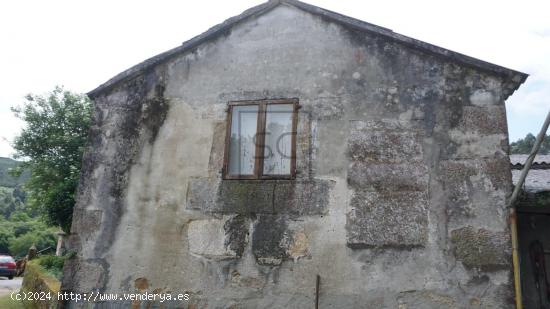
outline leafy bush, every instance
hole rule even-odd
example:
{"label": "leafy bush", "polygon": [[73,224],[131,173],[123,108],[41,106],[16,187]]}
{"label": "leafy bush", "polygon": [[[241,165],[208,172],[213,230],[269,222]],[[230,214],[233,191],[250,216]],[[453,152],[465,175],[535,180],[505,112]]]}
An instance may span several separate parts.
{"label": "leafy bush", "polygon": [[62,256],[48,255],[44,255],[46,256],[42,256],[35,260],[38,265],[39,265],[46,270],[46,271],[54,276],[59,279],[61,278],[63,272],[63,268],[64,264],[66,258]]}

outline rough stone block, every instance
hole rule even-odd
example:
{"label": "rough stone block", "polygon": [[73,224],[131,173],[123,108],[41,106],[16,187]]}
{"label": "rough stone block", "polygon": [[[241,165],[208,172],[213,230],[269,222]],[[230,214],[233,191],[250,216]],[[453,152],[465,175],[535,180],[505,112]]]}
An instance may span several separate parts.
{"label": "rough stone block", "polygon": [[225,237],[224,246],[234,252],[235,252],[238,257],[241,257],[243,253],[248,240],[249,230],[249,220],[245,217],[241,215],[237,215],[230,218],[226,221],[224,225]]}
{"label": "rough stone block", "polygon": [[483,161],[483,171],[489,178],[494,188],[498,190],[503,190],[512,191],[512,185],[510,165],[510,161],[508,156],[503,155],[501,156],[497,156],[493,159],[487,159]]}
{"label": "rough stone block", "polygon": [[455,254],[456,258],[469,268],[479,268],[483,270],[491,270],[509,268],[511,257],[511,247],[508,232],[494,232],[483,229],[476,229],[470,226],[462,228],[451,231],[451,240],[455,247]]}
{"label": "rough stone block", "polygon": [[423,191],[427,190],[429,180],[429,176],[427,167],[421,164],[399,164],[371,163],[355,162],[349,165],[348,176],[348,184],[357,190],[371,188],[384,191]]}
{"label": "rough stone block", "polygon": [[352,211],[348,213],[346,226],[347,232],[347,243],[350,248],[386,247],[405,248],[424,246],[428,237],[428,228],[427,193],[415,191],[409,192],[355,192],[351,202]]}
{"label": "rough stone block", "polygon": [[500,106],[486,106],[482,107],[476,106],[464,106],[462,113],[462,116],[459,122],[459,128],[464,131],[475,131],[486,135],[495,134],[506,134],[507,130],[507,125],[506,114],[504,105]]}
{"label": "rough stone block", "polygon": [[[466,225],[472,224],[471,220],[475,220],[479,222],[494,213],[503,211],[505,204],[504,200],[511,188],[509,161],[500,157],[495,157],[491,159],[471,160],[448,160],[440,161],[438,178],[443,185],[444,193],[446,197],[446,210],[450,227],[460,227]],[[497,220],[489,220],[493,223]]]}
{"label": "rough stone block", "polygon": [[340,119],[344,116],[345,108],[341,97],[320,97],[313,100],[310,108],[313,119],[324,120],[329,120]]}
{"label": "rough stone block", "polygon": [[187,208],[190,209],[200,210],[204,212],[235,214],[268,213],[273,213],[273,200],[274,182],[267,182],[232,180],[218,182],[215,180],[204,178],[198,178],[190,181],[189,183],[187,199]]}
{"label": "rough stone block", "polygon": [[449,221],[453,221],[471,218],[475,216],[475,207],[472,201],[473,197],[473,191],[474,189],[471,184],[456,184],[453,189],[448,191],[448,202],[446,206],[446,211],[449,218]]}
{"label": "rough stone block", "polygon": [[204,212],[213,212],[217,210],[216,199],[216,193],[218,185],[214,180],[206,178],[194,178],[189,181],[188,185],[187,198],[187,202],[186,209],[200,210]]}
{"label": "rough stone block", "polygon": [[88,236],[99,231],[101,224],[102,217],[103,211],[96,209],[75,209],[73,215],[73,219],[74,233],[78,234],[84,237]]}
{"label": "rough stone block", "polygon": [[273,213],[273,195],[275,182],[265,181],[260,182],[256,181],[239,181],[229,180],[227,181],[222,181],[219,188],[217,202],[218,211],[225,213],[238,213],[242,214],[255,213]]}
{"label": "rough stone block", "polygon": [[241,256],[246,242],[246,237],[248,230],[242,218],[234,218],[219,219],[199,220],[190,222],[188,227],[187,234],[190,253],[208,258],[217,259],[229,259],[236,258]]}
{"label": "rough stone block", "polygon": [[[440,161],[440,174],[439,179],[452,190],[455,186],[464,183],[470,183],[475,180],[479,181],[484,179],[488,179],[495,190],[509,190],[511,187],[511,176],[509,158],[503,155],[497,155],[490,158],[479,160],[446,160]],[[480,188],[479,184],[475,187]]]}
{"label": "rough stone block", "polygon": [[87,293],[92,291],[96,291],[104,287],[108,279],[109,271],[109,264],[104,259],[98,258],[90,259],[75,258],[71,259],[67,259],[65,266],[65,271],[67,275],[63,277],[63,284],[70,286],[74,292],[81,293]]}
{"label": "rough stone block", "polygon": [[506,155],[508,147],[507,142],[508,142],[506,133],[496,134],[481,134],[476,131],[465,131],[458,129],[448,130],[449,140],[441,150],[440,158],[443,159],[466,160],[474,158],[493,158],[495,154],[502,155]]}
{"label": "rough stone block", "polygon": [[405,292],[401,293],[398,297],[399,308],[412,308],[435,309],[445,308],[450,309],[454,309],[463,308],[462,304],[454,297],[452,295],[448,295],[445,291],[436,291],[427,290],[423,291],[415,291]]}
{"label": "rough stone block", "polygon": [[321,215],[327,213],[331,189],[333,185],[333,182],[328,180],[313,180],[315,181],[302,182],[298,181],[286,182],[280,182],[275,185],[274,196],[274,202],[273,209],[274,213],[294,215]]}
{"label": "rough stone block", "polygon": [[296,141],[296,165],[297,179],[308,179],[311,177],[312,165],[312,133],[313,129],[312,128],[314,124],[312,122],[311,115],[303,112],[298,112],[298,119]]}
{"label": "rough stone block", "polygon": [[470,96],[470,103],[473,105],[482,107],[485,106],[489,106],[498,104],[499,99],[497,95],[496,97],[491,91],[487,91],[484,89],[479,89],[481,90],[474,91]]}
{"label": "rough stone block", "polygon": [[274,215],[260,215],[254,226],[254,229],[252,235],[252,251],[258,264],[263,265],[280,265],[284,259],[288,257],[284,244],[285,234],[288,228],[287,222],[288,218],[284,216]]}
{"label": "rough stone block", "polygon": [[302,215],[321,215],[327,212],[331,189],[333,185],[332,181],[326,180],[298,181],[283,180],[271,181],[228,180],[217,183],[206,178],[199,178],[190,180],[187,197],[187,208],[212,213],[235,214],[279,214]]}
{"label": "rough stone block", "polygon": [[475,164],[475,162],[462,160],[444,160],[440,162],[440,180],[447,184],[452,185],[468,180],[472,176],[478,174],[478,168]]}
{"label": "rough stone block", "polygon": [[223,162],[225,147],[226,130],[227,130],[225,121],[215,123],[214,127],[214,131],[211,149],[208,168],[209,174],[211,177],[215,177],[221,174],[221,170],[223,166]]}
{"label": "rough stone block", "polygon": [[286,251],[289,258],[295,261],[299,259],[309,255],[309,239],[307,235],[303,231],[299,231],[288,237],[286,242]]}
{"label": "rough stone block", "polygon": [[422,138],[420,132],[395,129],[389,124],[386,129],[383,125],[375,125],[368,122],[354,121],[350,125],[350,133],[348,141],[348,153],[350,158],[355,161],[370,162],[404,163],[417,162],[421,162],[423,155]]}

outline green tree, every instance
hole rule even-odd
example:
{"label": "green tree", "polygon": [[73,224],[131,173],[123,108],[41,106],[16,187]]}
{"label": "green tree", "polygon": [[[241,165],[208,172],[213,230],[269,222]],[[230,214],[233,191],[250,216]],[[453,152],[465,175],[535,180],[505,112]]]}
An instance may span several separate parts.
{"label": "green tree", "polygon": [[27,200],[27,205],[39,211],[49,224],[59,225],[64,231],[69,232],[72,219],[72,212],[75,201],[75,192],[78,184],[82,157],[91,121],[91,103],[87,96],[66,91],[57,86],[51,93],[44,95],[26,95],[26,102],[23,106],[12,109],[16,116],[24,121],[26,125],[20,135],[16,137],[13,145],[16,152],[16,157],[25,158],[23,163],[17,167],[15,174],[21,173],[26,169],[30,170],[31,176],[25,187],[28,193]]}
{"label": "green tree", "polygon": [[48,228],[42,224],[40,229],[37,229],[34,231],[23,234],[17,237],[11,238],[9,242],[9,252],[14,256],[19,257],[23,256],[27,253],[29,248],[34,244],[38,250],[42,250],[48,248],[48,247],[54,249],[56,245],[56,228]]}
{"label": "green tree", "polygon": [[[510,143],[510,150],[512,154],[529,154],[536,141],[536,137],[532,134],[528,133],[525,138],[517,140],[518,141]],[[544,140],[539,151],[539,154],[545,154],[545,155],[550,153],[550,136],[546,135]]]}
{"label": "green tree", "polygon": [[6,219],[10,217],[13,212],[24,209],[25,208],[24,201],[24,197],[21,197],[19,188],[19,192],[12,188],[0,187],[0,215]]}
{"label": "green tree", "polygon": [[9,222],[7,222],[0,218],[0,254],[6,254],[10,253],[9,250],[9,243],[10,241],[13,236],[13,232],[9,224]]}
{"label": "green tree", "polygon": [[17,257],[20,257],[26,254],[28,250],[33,244],[40,250],[50,247],[53,248],[56,244],[56,233],[59,228],[48,226],[39,218],[31,218],[23,212],[19,211],[14,213],[9,219],[9,221],[1,217],[0,218],[0,253],[8,253]]}

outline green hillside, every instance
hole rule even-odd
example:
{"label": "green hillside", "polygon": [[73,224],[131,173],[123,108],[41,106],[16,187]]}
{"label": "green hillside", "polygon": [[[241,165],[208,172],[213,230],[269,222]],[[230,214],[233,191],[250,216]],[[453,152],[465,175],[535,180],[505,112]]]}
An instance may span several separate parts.
{"label": "green hillside", "polygon": [[9,170],[17,166],[21,162],[8,158],[0,157],[0,187],[4,187],[13,188],[26,182],[29,177],[29,173],[24,173],[18,178],[14,177],[10,175]]}

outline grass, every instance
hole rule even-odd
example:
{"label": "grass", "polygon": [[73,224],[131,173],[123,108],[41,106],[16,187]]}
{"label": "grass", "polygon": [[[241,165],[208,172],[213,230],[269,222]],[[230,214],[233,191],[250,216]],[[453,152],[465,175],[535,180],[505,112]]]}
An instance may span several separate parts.
{"label": "grass", "polygon": [[5,309],[23,309],[25,308],[22,302],[16,300],[12,300],[9,294],[8,295],[2,296],[0,298],[0,308]]}

